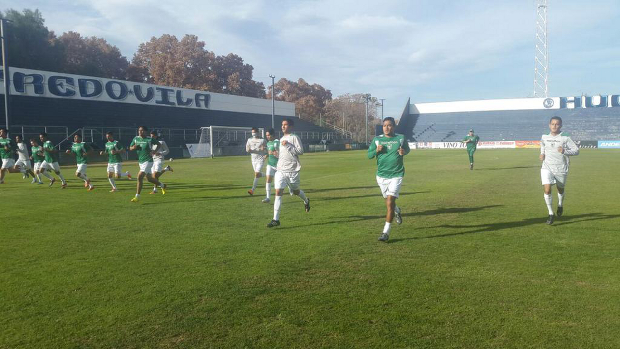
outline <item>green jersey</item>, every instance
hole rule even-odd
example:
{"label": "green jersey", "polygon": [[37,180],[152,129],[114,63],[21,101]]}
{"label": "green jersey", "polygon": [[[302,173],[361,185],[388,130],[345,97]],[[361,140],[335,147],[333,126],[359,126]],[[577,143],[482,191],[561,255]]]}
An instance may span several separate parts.
{"label": "green jersey", "polygon": [[51,163],[58,162],[58,153],[56,152],[52,152],[53,149],[54,151],[54,146],[52,142],[48,140],[44,142],[43,147],[45,157],[44,161],[51,164]]}
{"label": "green jersey", "polygon": [[43,162],[44,158],[43,152],[43,148],[40,146],[32,146],[31,151],[33,163],[39,163]]}
{"label": "green jersey", "polygon": [[[371,159],[376,156],[377,166],[377,176],[384,178],[390,178],[403,177],[405,172],[403,157],[398,153],[398,149],[402,147],[404,150],[404,154],[408,154],[410,150],[408,143],[403,135],[399,134],[395,134],[393,137],[389,137],[382,135],[373,138],[373,140],[368,150],[368,158]],[[380,145],[384,148],[378,153],[377,148]]]}
{"label": "green jersey", "polygon": [[116,140],[113,141],[105,143],[105,151],[108,155],[109,156],[108,161],[108,163],[113,164],[120,163],[122,162],[122,158],[120,153],[113,154],[112,152],[115,151],[119,151],[125,148]]}
{"label": "green jersey", "polygon": [[467,149],[468,151],[475,150],[476,150],[477,146],[478,141],[479,143],[479,138],[477,135],[471,136],[467,135],[463,140],[464,141],[471,141],[467,143],[466,142]]}
{"label": "green jersey", "polygon": [[[16,144],[9,138],[0,138],[0,158],[5,159],[13,159],[15,152],[16,148]],[[8,150],[4,148],[7,146]]]}
{"label": "green jersey", "polygon": [[88,157],[87,153],[90,148],[86,143],[82,142],[74,142],[71,148],[71,152],[75,154],[76,158],[76,163],[79,164],[87,164],[88,162]]}
{"label": "green jersey", "polygon": [[131,141],[130,147],[135,145],[139,146],[137,150],[138,158],[139,163],[149,162],[153,161],[151,153],[153,145],[154,146],[160,145],[158,141],[149,137],[144,137],[137,136]]}
{"label": "green jersey", "polygon": [[[276,139],[275,140],[267,142],[267,148],[269,152],[278,151],[279,151],[280,144],[279,146],[279,141],[280,140]],[[275,168],[277,165],[278,161],[278,157],[275,156],[271,154],[269,154],[268,159],[268,165]]]}

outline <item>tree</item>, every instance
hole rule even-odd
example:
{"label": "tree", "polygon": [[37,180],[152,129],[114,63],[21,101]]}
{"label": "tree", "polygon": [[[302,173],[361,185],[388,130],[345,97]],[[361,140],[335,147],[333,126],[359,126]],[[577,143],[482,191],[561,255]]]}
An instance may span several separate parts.
{"label": "tree", "polygon": [[253,65],[245,64],[242,58],[235,54],[231,53],[225,56],[217,56],[214,63],[213,69],[217,76],[218,88],[218,92],[260,98],[265,98],[265,88],[262,82],[257,82],[252,79],[253,75]]}
{"label": "tree", "polygon": [[[324,117],[326,121],[333,125],[340,127],[354,134],[354,139],[358,141],[365,141],[366,131],[365,127],[366,123],[366,94],[357,93],[359,94],[344,94],[332,100],[326,105]],[[380,124],[380,120],[377,116],[377,99],[372,97],[368,104],[368,129],[369,137],[373,136],[375,125]]]}
{"label": "tree", "polygon": [[[275,93],[275,99],[282,101],[293,102],[296,106],[296,113],[304,119],[308,119],[317,124],[319,123],[320,117],[323,112],[326,105],[332,98],[331,91],[318,84],[308,84],[305,80],[301,78],[296,82],[282,78],[274,85]],[[268,98],[271,98],[271,88],[269,88]]]}
{"label": "tree", "polygon": [[122,56],[120,50],[115,46],[111,45],[104,39],[94,37],[84,38],[78,33],[70,31],[60,36],[57,40],[62,44],[65,53],[64,58],[64,72],[69,73],[117,79],[125,79],[127,75],[127,71],[129,63],[126,57]]}

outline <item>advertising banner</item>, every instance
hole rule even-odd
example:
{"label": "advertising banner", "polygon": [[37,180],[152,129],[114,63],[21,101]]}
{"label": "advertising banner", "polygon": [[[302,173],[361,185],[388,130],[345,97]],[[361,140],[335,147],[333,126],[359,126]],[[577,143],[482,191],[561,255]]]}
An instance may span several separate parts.
{"label": "advertising banner", "polygon": [[598,146],[598,141],[575,141],[575,142],[579,148],[597,148]]}
{"label": "advertising banner", "polygon": [[516,148],[540,148],[540,141],[515,141],[515,144]]}
{"label": "advertising banner", "polygon": [[609,149],[620,149],[620,140],[606,140],[602,141],[598,141],[598,148]]}
{"label": "advertising banner", "polygon": [[482,141],[478,143],[478,149],[514,149],[515,147],[515,142],[513,141],[486,141],[482,142]]}

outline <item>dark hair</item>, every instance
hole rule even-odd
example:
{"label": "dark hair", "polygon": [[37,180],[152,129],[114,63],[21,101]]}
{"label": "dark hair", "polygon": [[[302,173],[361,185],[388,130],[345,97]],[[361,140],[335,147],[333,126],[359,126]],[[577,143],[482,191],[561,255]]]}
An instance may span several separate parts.
{"label": "dark hair", "polygon": [[395,125],[396,127],[395,119],[392,117],[387,117],[383,119],[382,123],[386,122],[384,121],[390,121],[394,127]]}
{"label": "dark hair", "polygon": [[155,130],[153,130],[149,133],[152,135],[158,136],[158,132]]}
{"label": "dark hair", "polygon": [[5,130],[3,131],[8,132],[7,128],[3,127],[1,127],[0,130]]}
{"label": "dark hair", "polygon": [[21,137],[19,138],[23,140],[23,136],[21,134],[17,134],[16,136],[15,134],[15,138],[19,137]]}
{"label": "dark hair", "polygon": [[267,132],[271,135],[273,136],[275,132],[276,131],[272,128],[269,129],[265,132]]}
{"label": "dark hair", "polygon": [[554,120],[558,120],[561,124],[563,123],[562,120],[562,118],[558,116],[554,116],[550,119],[550,123]]}
{"label": "dark hair", "polygon": [[294,126],[294,121],[291,119],[289,118],[287,118],[282,121],[287,121],[287,122],[289,126]]}
{"label": "dark hair", "polygon": [[30,142],[33,142],[38,143],[39,140],[35,138],[30,138]]}
{"label": "dark hair", "polygon": [[251,130],[254,131],[258,132],[259,131],[257,127],[252,127]]}
{"label": "dark hair", "polygon": [[76,136],[80,138],[78,139],[82,139],[82,137],[79,133],[75,133],[77,134],[74,134],[74,138]]}
{"label": "dark hair", "polygon": [[45,137],[48,137],[48,134],[46,132],[42,132],[38,135]]}
{"label": "dark hair", "polygon": [[105,134],[108,135],[112,135],[112,137],[114,133],[111,131],[109,131]]}
{"label": "dark hair", "polygon": [[138,129],[142,128],[144,131],[148,132],[148,127],[144,126],[139,126]]}

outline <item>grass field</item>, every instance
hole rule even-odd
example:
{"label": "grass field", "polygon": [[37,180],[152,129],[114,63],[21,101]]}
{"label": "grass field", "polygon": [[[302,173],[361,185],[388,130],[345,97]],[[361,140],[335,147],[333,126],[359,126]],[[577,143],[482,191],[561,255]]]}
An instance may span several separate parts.
{"label": "grass field", "polygon": [[[284,196],[280,228],[265,228],[272,217],[272,205],[260,203],[264,192],[263,180],[254,198],[245,194],[253,179],[249,157],[237,157],[173,161],[174,172],[161,177],[170,187],[166,195],[143,195],[140,204],[130,203],[136,182],[120,181],[120,193],[110,193],[103,165],[90,165],[88,174],[95,179],[96,190],[88,193],[74,176],[66,188],[31,185],[19,175],[9,175],[0,192],[0,348],[292,348],[338,347],[343,348],[527,348],[620,348],[620,225],[619,152],[602,150],[585,150],[573,160],[566,193],[564,216],[552,226],[544,224],[547,215],[540,183],[538,150],[478,150],[475,170],[469,172],[466,151],[438,150],[412,151],[406,158],[406,174],[398,203],[403,209],[404,224],[393,227],[390,243],[376,242],[384,222],[385,207],[374,177],[376,164],[360,151],[307,154],[302,157],[301,183],[313,206],[307,214],[299,197]],[[62,169],[66,177],[73,176],[73,166]],[[128,162],[125,167],[135,172],[138,165]]]}

